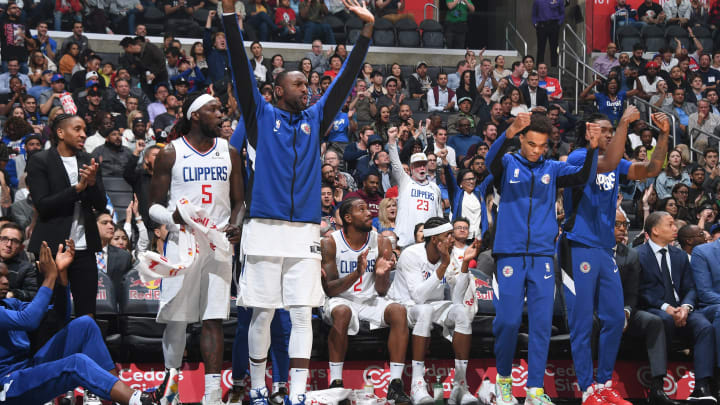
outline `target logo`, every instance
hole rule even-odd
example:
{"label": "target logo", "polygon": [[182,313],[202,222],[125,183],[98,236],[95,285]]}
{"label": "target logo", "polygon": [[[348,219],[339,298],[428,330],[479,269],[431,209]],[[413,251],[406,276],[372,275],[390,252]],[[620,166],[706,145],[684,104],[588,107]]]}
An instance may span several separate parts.
{"label": "target logo", "polygon": [[[649,365],[638,368],[636,375],[638,382],[644,387],[648,388],[651,384],[651,378],[652,378],[650,369]],[[663,391],[669,396],[674,395],[677,391],[677,383],[674,378],[670,375],[665,375],[663,379]]]}
{"label": "target logo", "polygon": [[514,365],[512,369],[511,375],[514,387],[523,387],[526,385],[528,376],[528,370],[522,365]]}
{"label": "target logo", "polygon": [[367,382],[371,383],[375,389],[380,389],[384,392],[387,392],[387,388],[389,384],[390,380],[390,372],[384,369],[377,366],[369,366],[364,370],[363,375],[363,379]]}

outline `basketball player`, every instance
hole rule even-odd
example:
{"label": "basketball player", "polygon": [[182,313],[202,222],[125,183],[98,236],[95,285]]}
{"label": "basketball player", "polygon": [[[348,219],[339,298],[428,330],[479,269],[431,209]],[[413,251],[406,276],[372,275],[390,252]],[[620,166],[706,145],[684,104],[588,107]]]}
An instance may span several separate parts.
{"label": "basketball player", "polygon": [[245,259],[239,285],[238,305],[253,307],[248,339],[251,385],[250,396],[254,405],[266,405],[268,396],[265,380],[266,359],[270,342],[270,325],[275,308],[289,308],[292,327],[289,345],[290,377],[289,404],[304,403],[312,343],[311,307],[323,305],[324,297],[321,281],[320,230],[320,140],[328,129],[354,83],[368,49],[373,29],[374,15],[355,0],[344,0],[345,5],[365,23],[357,42],[338,75],[320,100],[311,107],[307,107],[307,80],[301,72],[284,72],[277,75],[274,91],[277,107],[266,102],[258,90],[254,75],[250,69],[234,9],[234,0],[223,0],[223,24],[228,41],[232,74],[236,84],[237,101],[245,123],[248,156],[252,170],[248,187],[249,219],[244,225],[241,252]]}
{"label": "basketball player", "polygon": [[[621,177],[631,180],[643,180],[657,175],[663,167],[668,148],[670,121],[664,113],[653,114],[652,119],[661,132],[650,161],[633,163],[622,158],[624,152],[629,124],[640,118],[640,114],[634,106],[628,106],[620,120],[616,132],[607,116],[593,113],[588,122],[601,128],[603,133],[598,142],[599,154],[596,179],[585,186],[565,189],[564,205],[566,216],[563,237],[560,244],[560,253],[573,359],[580,389],[583,393],[583,404],[588,405],[614,404],[629,405],[612,386],[612,376],[618,350],[626,321],[630,314],[624,310],[621,279],[614,258],[614,229],[618,190]],[[597,380],[594,379],[594,367],[591,349],[591,331],[596,313],[601,323],[597,369]],[[585,149],[577,149],[568,156],[568,163],[578,165],[585,159]],[[576,145],[583,146],[588,143],[585,128],[579,127]],[[662,376],[652,376],[662,380]]]}
{"label": "basketball player", "polygon": [[[478,400],[469,392],[466,380],[466,372],[470,353],[472,329],[471,324],[475,313],[463,303],[470,279],[468,272],[469,262],[478,255],[479,240],[475,242],[465,250],[461,271],[454,275],[448,283],[445,275],[451,260],[451,252],[454,246],[453,227],[447,220],[441,217],[432,217],[425,222],[423,233],[424,243],[418,243],[408,247],[401,253],[392,286],[389,293],[390,298],[406,306],[409,324],[413,327],[412,346],[412,376],[411,395],[413,404],[432,404],[434,399],[428,394],[427,385],[424,378],[425,372],[424,358],[433,324],[443,326],[444,336],[452,342],[456,358],[452,392],[448,402],[450,405],[475,404]],[[444,299],[446,283],[450,285],[453,299],[449,301]]]}
{"label": "basketball player", "polygon": [[[595,175],[597,160],[596,148],[600,134],[597,126],[588,132],[589,138],[587,153],[580,166],[544,159],[552,124],[546,116],[520,112],[512,125],[493,144],[488,154],[491,158],[490,169],[501,197],[498,209],[493,254],[497,256],[497,267],[493,284],[496,315],[493,325],[497,368],[496,393],[498,405],[514,405],[518,403],[512,392],[512,364],[515,353],[519,327],[522,321],[523,303],[527,301],[529,324],[528,369],[526,405],[552,405],[551,399],[544,393],[543,384],[550,340],[555,287],[553,258],[558,227],[555,208],[558,188],[582,185]],[[512,139],[519,134],[520,150],[516,153],[504,154],[512,145]]]}
{"label": "basketball player", "polygon": [[[184,103],[182,116],[176,129],[180,137],[172,141],[158,153],[151,183],[151,206],[149,212],[153,220],[176,230],[183,222],[176,208],[177,201],[184,198],[195,206],[205,209],[219,228],[224,230],[231,243],[239,242],[240,232],[236,225],[244,205],[241,155],[219,135],[221,120],[221,104],[208,94],[192,94]],[[163,279],[160,307],[156,321],[167,324],[163,336],[163,351],[166,369],[166,379],[159,389],[165,391],[164,400],[170,403],[177,400],[177,375],[185,349],[187,324],[202,321],[201,351],[205,367],[205,392],[202,404],[219,404],[221,400],[220,376],[223,352],[223,338],[222,321],[229,316],[231,273],[231,262],[216,262],[213,257],[196,257],[194,264],[199,267],[181,276]],[[177,253],[177,245],[168,243],[163,254],[172,261]],[[178,232],[185,232],[184,227],[180,226]]]}
{"label": "basketball player", "polygon": [[397,148],[398,127],[393,127],[388,130],[388,149],[391,165],[391,175],[394,181],[398,186],[397,213],[395,232],[398,236],[398,245],[402,248],[414,243],[414,229],[416,224],[423,223],[429,218],[437,216],[442,217],[443,213],[441,192],[436,183],[429,181],[427,177],[427,156],[423,153],[416,153],[411,155],[410,162],[410,175],[404,172]]}
{"label": "basketball player", "polygon": [[372,229],[372,215],[365,201],[355,196],[343,201],[339,209],[343,227],[321,241],[322,257],[322,266],[325,273],[325,281],[323,287],[327,296],[323,313],[325,321],[332,326],[328,338],[331,388],[343,386],[342,379],[343,361],[347,350],[348,334],[353,335],[358,333],[360,321],[366,321],[374,328],[390,326],[388,342],[391,378],[387,393],[388,399],[394,400],[396,404],[410,404],[410,399],[404,392],[403,384],[401,380],[408,339],[407,315],[405,309],[401,304],[395,303],[384,297],[390,286],[390,271],[395,264],[391,243]]}

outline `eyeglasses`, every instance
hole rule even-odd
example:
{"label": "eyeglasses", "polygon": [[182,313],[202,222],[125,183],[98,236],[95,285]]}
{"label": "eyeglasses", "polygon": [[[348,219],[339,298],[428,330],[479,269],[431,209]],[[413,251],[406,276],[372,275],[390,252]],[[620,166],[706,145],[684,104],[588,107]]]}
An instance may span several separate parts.
{"label": "eyeglasses", "polygon": [[629,221],[615,221],[615,228],[628,228],[630,223]]}
{"label": "eyeglasses", "polygon": [[687,190],[678,190],[677,193],[682,194],[689,194],[689,191]]}
{"label": "eyeglasses", "polygon": [[469,177],[471,178],[466,178],[461,181],[463,182],[475,182],[476,180],[476,178],[474,177]]}
{"label": "eyeglasses", "polygon": [[467,226],[456,226],[455,225],[454,230],[469,230],[469,227]]}
{"label": "eyeglasses", "polygon": [[7,243],[9,242],[13,245],[19,245],[23,242],[21,240],[13,238],[4,237],[0,237],[0,243]]}

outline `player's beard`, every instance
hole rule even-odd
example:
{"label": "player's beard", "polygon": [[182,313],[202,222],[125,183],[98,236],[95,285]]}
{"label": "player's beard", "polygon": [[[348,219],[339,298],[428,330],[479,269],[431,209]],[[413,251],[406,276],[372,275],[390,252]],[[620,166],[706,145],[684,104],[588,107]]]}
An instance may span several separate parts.
{"label": "player's beard", "polygon": [[210,138],[214,138],[218,136],[218,127],[213,127],[204,123],[200,122],[200,129],[203,135],[204,136]]}
{"label": "player's beard", "polygon": [[362,223],[358,228],[360,231],[366,233],[372,231],[373,227],[372,228],[372,224],[367,225],[366,223]]}

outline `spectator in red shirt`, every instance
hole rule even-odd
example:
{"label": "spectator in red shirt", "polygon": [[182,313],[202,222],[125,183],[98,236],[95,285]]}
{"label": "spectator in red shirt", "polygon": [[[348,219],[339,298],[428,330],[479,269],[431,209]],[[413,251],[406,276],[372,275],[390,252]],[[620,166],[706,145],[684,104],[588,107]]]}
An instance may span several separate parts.
{"label": "spectator in red shirt", "polygon": [[338,74],[342,66],[342,59],[337,54],[333,54],[330,58],[329,62],[330,66],[330,70],[325,71],[322,76],[328,76],[334,79]]}
{"label": "spectator in red shirt", "polygon": [[278,34],[282,41],[295,41],[297,31],[296,22],[296,15],[294,11],[290,6],[290,0],[280,0],[280,4],[275,11],[275,23],[280,30]]}
{"label": "spectator in red shirt", "polygon": [[558,79],[548,76],[548,69],[547,64],[543,63],[539,63],[538,65],[539,87],[546,89],[546,90],[551,101],[561,100],[563,95],[562,89],[560,83]]}
{"label": "spectator in red shirt", "polygon": [[363,183],[363,187],[354,192],[349,193],[345,195],[344,199],[355,197],[359,198],[365,201],[372,216],[374,218],[378,216],[380,202],[381,202],[383,198],[379,191],[380,178],[379,173],[376,168],[371,168],[367,173],[362,180]]}

